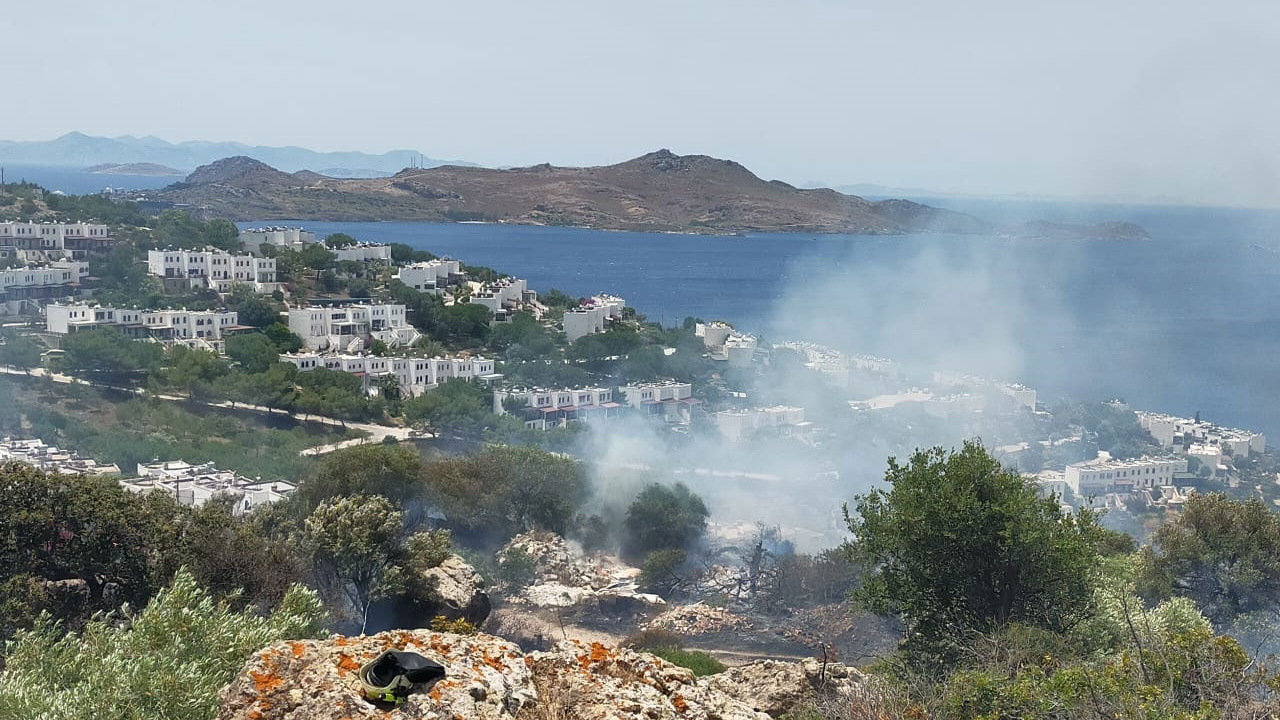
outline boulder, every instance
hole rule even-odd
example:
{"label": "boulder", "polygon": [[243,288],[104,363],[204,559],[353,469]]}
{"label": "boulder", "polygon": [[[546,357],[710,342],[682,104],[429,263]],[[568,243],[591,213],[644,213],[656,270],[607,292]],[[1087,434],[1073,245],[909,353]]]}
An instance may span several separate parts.
{"label": "boulder", "polygon": [[395,628],[413,628],[428,627],[435,617],[442,616],[449,620],[462,619],[477,627],[483,624],[491,612],[491,602],[484,588],[484,579],[458,555],[451,555],[443,563],[412,578],[409,593],[375,602],[370,608],[368,629],[373,632]]}
{"label": "boulder", "polygon": [[[691,672],[646,653],[566,640],[549,651],[524,654],[512,643],[489,635],[462,636],[416,629],[349,638],[334,636],[326,640],[281,642],[255,654],[221,695],[218,720],[370,720],[392,717],[407,720],[513,720],[525,709],[524,717],[561,717],[582,720],[768,720],[769,715],[752,708],[756,702],[697,680]],[[446,678],[411,695],[394,712],[363,699],[357,671],[363,664],[388,649],[417,652],[446,666]]]}
{"label": "boulder", "polygon": [[815,659],[807,659],[800,663],[765,660],[730,668],[723,672],[700,679],[699,684],[709,690],[746,700],[756,710],[776,718],[803,708],[819,706],[841,706],[864,694],[868,688],[867,678],[859,671],[839,663],[823,663]]}
{"label": "boulder", "polygon": [[323,641],[295,641],[278,643],[254,655],[238,675],[221,693],[218,720],[373,720],[387,717],[387,707],[363,699],[358,673],[361,666],[387,649],[416,652],[445,665],[447,676],[423,692],[410,694],[395,714],[407,720],[440,720],[444,718],[513,718],[520,708],[536,698],[529,666],[520,650],[509,642],[487,635],[464,636],[419,630],[390,632],[350,638],[335,636]]}

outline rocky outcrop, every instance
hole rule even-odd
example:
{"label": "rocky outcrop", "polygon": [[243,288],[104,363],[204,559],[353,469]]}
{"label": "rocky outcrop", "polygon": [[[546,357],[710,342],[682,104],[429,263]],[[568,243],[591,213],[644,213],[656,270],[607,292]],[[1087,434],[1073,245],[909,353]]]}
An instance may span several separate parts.
{"label": "rocky outcrop", "polygon": [[[840,665],[758,663],[699,680],[692,673],[649,654],[592,643],[566,641],[547,652],[521,653],[513,643],[487,635],[463,636],[425,631],[399,631],[364,637],[278,643],[256,654],[221,695],[220,720],[371,720],[390,716],[407,720],[495,720],[521,718],[573,718],[577,720],[764,720],[801,707],[833,688],[857,686],[862,677]],[[363,664],[387,649],[415,651],[446,666],[446,678],[413,694],[392,714],[362,698],[357,673]]]}
{"label": "rocky outcrop", "polygon": [[511,602],[539,607],[579,607],[589,605],[611,616],[633,616],[665,605],[665,601],[657,595],[640,592],[636,581],[641,571],[620,562],[616,557],[605,555],[587,555],[555,533],[536,532],[517,535],[498,554],[498,564],[507,564],[517,551],[533,562],[534,581],[525,588],[513,588]]}
{"label": "rocky outcrop", "polygon": [[644,629],[660,630],[677,634],[686,638],[730,632],[738,633],[751,630],[751,623],[744,617],[723,608],[718,608],[702,603],[674,607],[645,624]]}
{"label": "rocky outcrop", "polygon": [[439,615],[451,621],[461,619],[477,627],[485,622],[491,610],[491,601],[484,589],[484,579],[458,555],[451,555],[441,564],[410,579],[408,594],[381,600],[370,608],[370,629],[375,632],[383,629],[429,627],[432,620]]}
{"label": "rocky outcrop", "polygon": [[838,663],[822,663],[814,658],[798,663],[767,660],[731,668],[721,673],[703,678],[699,682],[706,689],[742,699],[752,705],[753,709],[777,717],[805,708],[824,707],[849,707],[866,692],[869,685],[868,680],[861,672]]}

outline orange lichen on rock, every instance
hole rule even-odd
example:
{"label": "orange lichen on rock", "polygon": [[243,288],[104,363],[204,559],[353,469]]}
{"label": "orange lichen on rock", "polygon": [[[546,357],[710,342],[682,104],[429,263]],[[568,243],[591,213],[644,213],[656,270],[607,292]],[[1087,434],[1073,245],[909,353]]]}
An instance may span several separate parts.
{"label": "orange lichen on rock", "polygon": [[305,653],[306,647],[303,643],[297,642],[291,642],[289,645],[294,659],[300,659],[303,655]]}
{"label": "orange lichen on rock", "polygon": [[590,646],[590,658],[592,662],[603,662],[609,658],[609,651],[604,645],[598,642],[593,642]]}
{"label": "orange lichen on rock", "polygon": [[276,674],[271,672],[263,672],[251,671],[250,676],[254,683],[255,688],[259,694],[267,693],[280,687],[284,682],[283,678]]}
{"label": "orange lichen on rock", "polygon": [[673,706],[678,712],[683,713],[687,712],[689,705],[682,695],[678,694],[673,696],[671,701]]}
{"label": "orange lichen on rock", "polygon": [[341,670],[348,673],[353,673],[358,672],[362,665],[349,655],[345,653],[339,653],[338,658],[337,667]]}

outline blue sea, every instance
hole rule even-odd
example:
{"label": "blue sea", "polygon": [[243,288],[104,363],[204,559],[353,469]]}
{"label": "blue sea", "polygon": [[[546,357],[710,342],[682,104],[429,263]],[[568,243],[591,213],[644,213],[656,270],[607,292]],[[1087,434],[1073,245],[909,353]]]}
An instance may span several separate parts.
{"label": "blue sea", "polygon": [[5,181],[10,182],[28,181],[36,183],[51,191],[60,191],[67,194],[92,194],[101,192],[109,187],[115,190],[144,190],[161,188],[181,180],[181,177],[91,173],[75,167],[19,164],[6,163],[0,158],[0,164],[4,169]]}
{"label": "blue sea", "polygon": [[[1068,222],[1133,221],[1150,231],[1152,241],[1037,241],[953,235],[876,236],[764,234],[718,237],[478,224],[296,222],[322,235],[344,232],[366,241],[398,242],[524,277],[537,290],[559,289],[579,297],[604,291],[620,295],[650,319],[674,325],[687,316],[726,320],[771,339],[809,339],[849,351],[891,357],[918,369],[949,370],[1023,382],[1039,390],[1041,401],[1123,399],[1136,408],[1190,415],[1280,435],[1280,211],[1235,209],[1014,202],[931,202],[1007,223],[1038,219]],[[288,220],[241,223],[246,227]]]}

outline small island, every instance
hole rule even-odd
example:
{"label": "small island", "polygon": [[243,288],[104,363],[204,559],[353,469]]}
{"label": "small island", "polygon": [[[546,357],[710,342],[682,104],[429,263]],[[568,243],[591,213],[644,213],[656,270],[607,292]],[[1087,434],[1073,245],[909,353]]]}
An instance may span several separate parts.
{"label": "small island", "polygon": [[186,174],[183,171],[160,164],[146,162],[116,164],[110,163],[100,164],[85,168],[85,172],[97,174],[112,174],[163,177],[167,176],[182,177]]}

